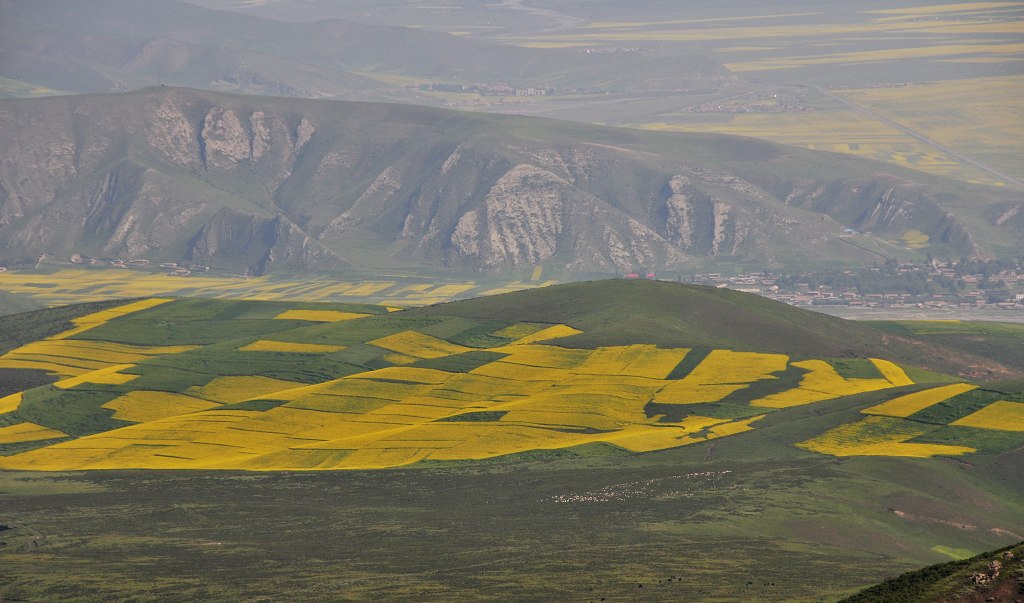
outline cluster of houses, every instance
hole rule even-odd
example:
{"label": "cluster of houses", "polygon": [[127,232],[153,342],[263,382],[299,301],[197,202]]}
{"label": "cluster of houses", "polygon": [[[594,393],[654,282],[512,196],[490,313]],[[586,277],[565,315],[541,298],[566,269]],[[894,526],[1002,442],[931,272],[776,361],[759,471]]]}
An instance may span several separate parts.
{"label": "cluster of houses", "polygon": [[[898,290],[864,293],[848,289],[837,289],[827,285],[812,286],[806,282],[799,282],[791,287],[779,287],[783,275],[760,272],[729,276],[718,273],[705,273],[695,275],[688,280],[693,283],[729,288],[760,295],[796,306],[908,307],[933,308],[997,308],[1009,310],[1024,310],[1024,271],[1006,271],[991,275],[987,279],[981,274],[962,274],[958,276],[950,268],[935,268],[929,270],[929,280],[958,278],[966,288],[956,292],[945,291],[914,294]],[[987,281],[999,281],[1006,287],[985,289],[978,286]],[[907,266],[899,270],[911,270]]]}
{"label": "cluster of houses", "polygon": [[[98,258],[92,258],[83,254],[77,253],[70,257],[70,264],[97,266],[107,266],[117,268],[151,268],[151,261],[147,259]],[[210,268],[206,266],[186,266],[180,265],[176,262],[162,262],[156,266],[171,276],[190,276],[194,271],[209,272]]]}

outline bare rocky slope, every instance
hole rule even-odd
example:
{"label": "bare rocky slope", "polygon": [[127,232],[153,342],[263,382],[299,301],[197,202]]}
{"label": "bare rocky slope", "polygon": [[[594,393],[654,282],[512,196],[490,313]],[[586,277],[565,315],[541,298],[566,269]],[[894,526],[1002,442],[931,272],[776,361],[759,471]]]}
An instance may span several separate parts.
{"label": "bare rocky slope", "polygon": [[401,105],[242,96],[167,87],[122,94],[0,101],[0,263],[47,254],[177,261],[250,272],[396,266],[494,272],[537,264],[574,272],[682,269],[708,259],[760,261],[769,266],[809,260],[869,263],[880,258],[842,235],[844,226],[894,240],[911,227],[930,236],[936,255],[1007,255],[1020,248],[1020,221],[1001,220],[1007,206],[1020,202],[1010,193],[955,183],[851,157],[805,151],[755,140],[723,136],[659,134],[540,119],[464,113]]}

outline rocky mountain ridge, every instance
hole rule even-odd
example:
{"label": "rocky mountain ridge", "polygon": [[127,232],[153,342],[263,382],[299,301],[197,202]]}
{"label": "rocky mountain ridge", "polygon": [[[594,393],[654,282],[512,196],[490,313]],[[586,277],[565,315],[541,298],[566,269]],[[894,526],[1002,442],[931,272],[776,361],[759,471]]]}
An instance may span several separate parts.
{"label": "rocky mountain ridge", "polygon": [[398,266],[487,272],[540,264],[571,271],[631,271],[640,267],[676,269],[713,257],[782,264],[790,257],[823,257],[870,263],[873,255],[841,238],[843,227],[896,237],[910,227],[927,234],[945,253],[1000,254],[999,241],[1017,236],[1014,220],[968,223],[950,211],[960,203],[1005,205],[1011,200],[980,186],[967,195],[952,184],[865,161],[726,136],[657,134],[530,118],[461,113],[412,106],[239,96],[165,87],[120,95],[63,97],[0,102],[0,258],[47,254],[145,258],[178,261],[252,272]]}

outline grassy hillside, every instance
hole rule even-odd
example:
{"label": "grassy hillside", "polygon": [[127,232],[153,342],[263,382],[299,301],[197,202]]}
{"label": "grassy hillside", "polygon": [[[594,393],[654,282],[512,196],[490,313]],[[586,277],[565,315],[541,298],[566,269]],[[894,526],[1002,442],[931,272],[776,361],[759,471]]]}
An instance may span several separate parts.
{"label": "grassy hillside", "polygon": [[929,603],[939,601],[962,601],[971,603],[985,601],[1005,601],[1018,600],[1024,593],[1024,542],[1012,546],[978,555],[967,559],[939,564],[900,575],[845,599],[841,603]]}
{"label": "grassy hillside", "polygon": [[[660,282],[615,279],[564,285],[466,300],[407,311],[412,315],[527,320],[569,324],[584,333],[557,340],[556,344],[577,347],[646,343],[659,345],[741,349],[802,355],[863,358],[881,353],[895,361],[943,373],[964,373],[975,377],[1003,379],[1019,375],[1022,354],[997,355],[975,354],[950,346],[924,344],[907,331],[880,330],[867,325],[796,308],[758,296],[725,289]],[[1013,331],[1007,331],[1008,343],[1021,336]]]}
{"label": "grassy hillside", "polygon": [[1019,346],[1020,339],[1024,334],[1024,325],[1015,323],[952,321],[879,321],[866,323],[873,327],[893,333],[912,336],[918,339],[990,358],[1018,371],[1024,370],[1024,353]]}
{"label": "grassy hillside", "polygon": [[[183,601],[232,597],[476,600],[500,593],[522,599],[603,598],[817,600],[848,595],[880,579],[957,554],[1003,547],[1020,534],[1024,395],[911,369],[879,346],[865,358],[807,354],[846,323],[830,320],[792,338],[790,353],[769,352],[770,336],[733,330],[713,339],[715,320],[794,330],[805,313],[721,290],[642,282],[588,283],[394,313],[372,305],[149,298],[102,309],[27,314],[41,325],[16,336],[28,341],[0,356],[0,364],[58,379],[0,398],[0,526],[0,594],[12,599]],[[627,332],[613,324],[619,296],[663,322],[678,316],[672,330],[633,320]],[[867,327],[849,325],[868,347]],[[718,319],[711,308],[735,305]],[[103,575],[86,570],[103,561]]]}
{"label": "grassy hillside", "polygon": [[153,298],[115,306],[75,318],[58,329],[40,326],[54,311],[28,315],[29,329],[16,336],[34,339],[0,356],[0,367],[58,379],[51,385],[19,390],[3,399],[0,434],[3,467],[51,470],[117,468],[366,469],[425,463],[479,461],[585,450],[655,452],[756,431],[792,409],[849,398],[860,410],[841,424],[823,425],[788,442],[794,448],[840,457],[870,455],[927,457],[1010,451],[1019,440],[1021,394],[1002,385],[975,385],[936,372],[938,362],[969,364],[972,372],[985,360],[747,295],[724,290],[640,281],[608,281],[560,286],[398,312],[380,306]]}

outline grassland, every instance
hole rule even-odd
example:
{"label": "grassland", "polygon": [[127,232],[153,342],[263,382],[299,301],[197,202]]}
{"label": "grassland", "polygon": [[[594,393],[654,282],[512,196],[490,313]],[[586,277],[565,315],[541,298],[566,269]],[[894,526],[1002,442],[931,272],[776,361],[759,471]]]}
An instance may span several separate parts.
{"label": "grassland", "polygon": [[997,359],[1007,366],[1024,370],[1024,354],[1020,353],[1019,339],[1024,335],[1024,325],[992,321],[963,321],[957,320],[943,321],[910,320],[906,321],[882,321],[867,323],[873,326],[893,333],[910,335],[922,340],[932,342]]}

